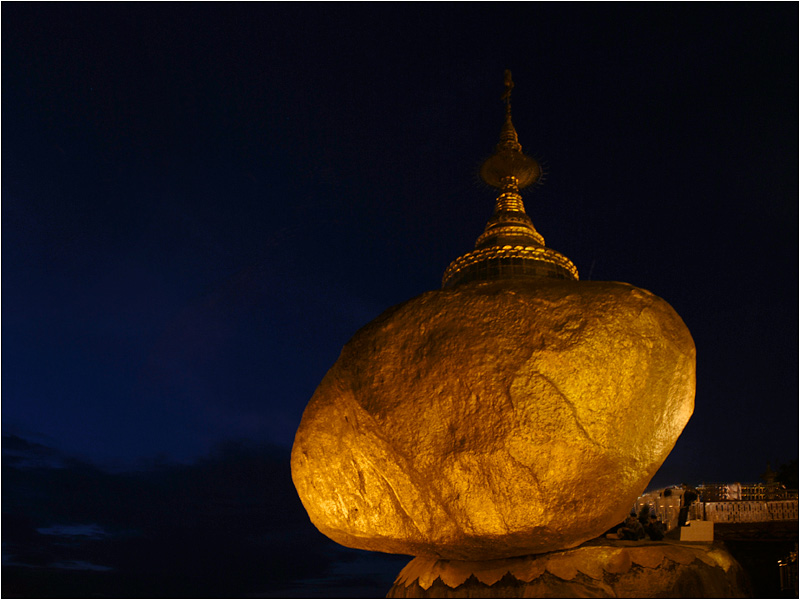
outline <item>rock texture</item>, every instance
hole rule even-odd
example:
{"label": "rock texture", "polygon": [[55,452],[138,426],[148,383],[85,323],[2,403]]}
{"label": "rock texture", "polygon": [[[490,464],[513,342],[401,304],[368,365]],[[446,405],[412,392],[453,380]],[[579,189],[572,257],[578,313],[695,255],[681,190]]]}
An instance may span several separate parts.
{"label": "rock texture", "polygon": [[414,558],[401,572],[387,597],[392,598],[630,598],[666,597],[671,598],[748,598],[746,576],[742,568],[721,544],[688,544],[604,541],[561,552],[501,560],[474,562]]}
{"label": "rock texture", "polygon": [[485,560],[573,547],[600,534],[622,520],[668,454],[692,413],[695,389],[695,347],[686,326],[667,303],[648,292],[623,283],[544,280],[532,283],[473,283],[427,293],[389,310],[355,334],[317,389],[305,411],[292,449],[292,474],[297,491],[313,523],[326,535],[344,546],[419,556]]}

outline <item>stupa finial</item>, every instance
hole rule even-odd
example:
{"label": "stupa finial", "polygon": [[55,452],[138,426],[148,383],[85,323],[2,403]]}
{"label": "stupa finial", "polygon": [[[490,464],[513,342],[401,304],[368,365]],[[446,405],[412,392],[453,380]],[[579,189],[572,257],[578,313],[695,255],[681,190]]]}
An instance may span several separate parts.
{"label": "stupa finial", "polygon": [[501,132],[500,141],[496,148],[496,152],[500,152],[504,150],[509,150],[521,153],[522,148],[518,140],[517,133],[513,125],[511,117],[511,94],[514,87],[511,71],[506,69],[504,73],[504,79],[505,91],[501,98],[505,102],[506,108],[506,112],[505,121]]}
{"label": "stupa finial", "polygon": [[514,85],[510,70],[506,70],[504,74],[505,91],[501,97],[506,106],[504,123],[501,130],[499,142],[495,148],[495,152],[483,163],[480,173],[482,179],[491,186],[500,189],[506,187],[502,180],[510,175],[516,178],[518,188],[521,189],[537,181],[541,174],[541,169],[538,163],[532,158],[524,154],[511,118],[511,95]]}
{"label": "stupa finial", "polygon": [[506,89],[502,97],[502,98],[506,103],[509,108],[510,106],[510,96],[512,91],[514,87],[514,84],[511,71],[507,69],[504,72],[504,84]]}
{"label": "stupa finial", "polygon": [[537,181],[542,173],[539,165],[534,159],[523,154],[511,117],[510,98],[514,85],[510,70],[506,70],[504,75],[505,91],[501,98],[506,103],[505,118],[499,141],[494,152],[482,165],[480,175],[487,184],[501,191],[495,202],[495,209],[482,234],[478,237],[474,250],[453,261],[445,272],[443,279],[444,288],[467,282],[506,279],[524,279],[537,278],[578,279],[578,271],[568,258],[545,246],[544,238],[538,233],[526,212],[519,190]]}

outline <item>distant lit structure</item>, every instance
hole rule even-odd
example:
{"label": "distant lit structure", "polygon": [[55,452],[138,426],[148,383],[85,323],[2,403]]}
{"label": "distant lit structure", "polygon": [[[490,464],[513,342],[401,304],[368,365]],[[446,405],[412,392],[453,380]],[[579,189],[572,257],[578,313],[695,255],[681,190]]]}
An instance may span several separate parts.
{"label": "distant lit structure", "polygon": [[736,500],[747,501],[780,500],[798,497],[795,490],[794,495],[781,484],[776,482],[766,483],[741,483],[737,482],[732,484],[710,483],[704,483],[696,488],[702,501],[708,502],[731,501]]}
{"label": "distant lit structure", "polygon": [[[688,507],[687,518],[691,520],[710,521],[717,523],[753,523],[798,520],[798,494],[796,490],[787,490],[779,483],[721,484],[704,484],[695,488],[699,498]],[[640,497],[632,507],[638,513],[645,506],[663,522],[669,531],[679,525],[678,520],[679,511],[684,505],[683,497],[688,488],[681,486],[675,486],[651,492]]]}

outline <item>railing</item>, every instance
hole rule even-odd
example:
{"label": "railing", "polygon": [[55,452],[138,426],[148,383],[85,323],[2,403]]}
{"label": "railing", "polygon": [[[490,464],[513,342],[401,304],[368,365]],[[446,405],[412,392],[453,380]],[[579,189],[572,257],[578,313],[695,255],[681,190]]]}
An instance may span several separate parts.
{"label": "railing", "polygon": [[778,501],[749,501],[697,502],[690,507],[689,514],[690,519],[704,520],[722,523],[734,523],[757,522],[787,520],[798,520],[798,500],[780,500]]}

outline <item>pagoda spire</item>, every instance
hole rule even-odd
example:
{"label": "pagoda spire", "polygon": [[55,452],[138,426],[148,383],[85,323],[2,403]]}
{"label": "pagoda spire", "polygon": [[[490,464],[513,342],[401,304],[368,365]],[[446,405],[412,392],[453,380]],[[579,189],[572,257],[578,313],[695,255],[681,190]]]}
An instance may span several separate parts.
{"label": "pagoda spire", "polygon": [[578,279],[577,269],[568,258],[545,246],[544,238],[539,234],[525,210],[519,190],[536,182],[541,177],[541,168],[534,159],[524,154],[512,121],[511,112],[511,92],[514,86],[510,70],[504,72],[505,91],[501,98],[505,104],[505,117],[499,140],[494,152],[482,165],[480,171],[481,178],[489,185],[500,190],[493,213],[483,232],[476,241],[475,250],[459,258],[448,267],[443,278],[443,287],[449,287],[470,281],[482,280],[539,278]]}
{"label": "pagoda spire", "polygon": [[480,174],[482,179],[490,186],[503,189],[503,178],[510,176],[516,177],[518,188],[522,189],[536,182],[541,177],[541,169],[538,163],[532,158],[524,154],[512,121],[511,110],[511,93],[514,87],[510,71],[506,70],[504,75],[505,81],[505,91],[501,98],[505,104],[505,120],[501,130],[499,143],[495,146],[495,153],[482,164]]}
{"label": "pagoda spire", "polygon": [[506,112],[505,121],[501,132],[500,141],[497,147],[498,152],[505,149],[518,152],[523,151],[519,142],[517,133],[513,125],[511,115],[511,93],[514,87],[511,71],[505,69],[504,76],[504,83],[506,89],[502,97],[506,105]]}

